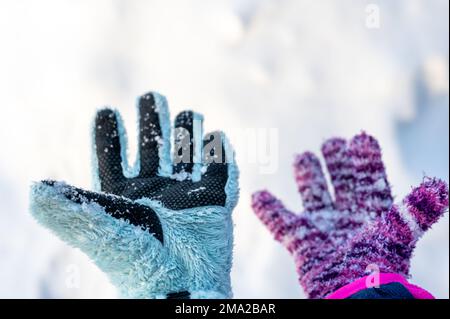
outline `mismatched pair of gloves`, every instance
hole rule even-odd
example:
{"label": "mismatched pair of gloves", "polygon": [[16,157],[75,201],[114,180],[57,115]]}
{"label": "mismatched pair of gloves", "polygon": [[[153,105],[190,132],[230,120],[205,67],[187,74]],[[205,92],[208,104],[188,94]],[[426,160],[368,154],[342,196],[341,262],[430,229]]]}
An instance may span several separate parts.
{"label": "mismatched pair of gloves", "polygon": [[[31,191],[31,212],[38,222],[51,230],[64,241],[86,253],[120,291],[124,298],[232,298],[230,272],[232,264],[233,234],[232,211],[239,200],[238,171],[231,146],[222,132],[202,133],[202,116],[191,111],[184,111],[176,117],[174,125],[174,152],[171,156],[171,128],[166,99],[157,93],[147,93],[138,100],[139,122],[138,156],[134,166],[128,165],[126,153],[126,134],[119,112],[105,108],[97,113],[93,130],[93,168],[95,191],[88,191],[59,182],[47,180],[33,184]],[[298,155],[294,164],[295,179],[304,205],[304,213],[296,214],[286,209],[280,201],[267,191],[255,193],[252,202],[253,210],[274,236],[293,255],[300,282],[309,298],[324,298],[431,297],[424,291],[408,283],[410,259],[417,240],[444,214],[448,206],[448,187],[442,180],[427,178],[398,204],[394,204],[377,140],[362,132],[349,141],[334,137],[323,144],[322,151],[334,190],[334,201],[331,196],[318,157],[308,152]],[[378,282],[384,289],[368,288],[367,283],[375,268]]]}

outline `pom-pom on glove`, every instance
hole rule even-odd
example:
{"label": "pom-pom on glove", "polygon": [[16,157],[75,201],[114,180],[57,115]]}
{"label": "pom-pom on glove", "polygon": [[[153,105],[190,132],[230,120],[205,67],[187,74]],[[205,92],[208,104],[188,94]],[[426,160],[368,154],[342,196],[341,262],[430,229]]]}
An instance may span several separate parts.
{"label": "pom-pom on glove", "polygon": [[231,213],[238,200],[238,170],[235,164],[233,151],[224,135],[219,132],[208,134],[202,140],[202,117],[190,111],[181,112],[175,119],[175,150],[172,159],[170,155],[170,128],[169,115],[165,98],[155,93],[151,93],[141,96],[138,101],[139,123],[138,156],[134,167],[129,167],[127,163],[125,130],[118,112],[108,109],[99,110],[96,117],[93,132],[94,177],[97,192],[82,190],[61,182],[43,181],[33,185],[31,191],[31,212],[40,223],[51,230],[64,241],[86,253],[108,276],[124,297],[137,298],[228,298],[232,296],[230,281],[233,239]]}
{"label": "pom-pom on glove", "polygon": [[427,178],[397,205],[393,204],[393,200],[381,156],[381,151],[377,140],[367,134],[363,133],[356,136],[348,143],[344,139],[334,138],[327,141],[322,145],[322,150],[334,190],[335,197],[334,202],[328,190],[326,180],[318,158],[314,154],[307,152],[297,156],[294,165],[294,173],[305,211],[298,215],[286,209],[280,201],[267,191],[254,193],[252,204],[254,211],[275,237],[279,241],[287,248],[294,257],[300,282],[309,298],[324,298],[339,289],[375,271],[381,273],[392,273],[407,278],[409,274],[410,260],[417,241],[444,213],[448,207],[448,187],[443,181]]}

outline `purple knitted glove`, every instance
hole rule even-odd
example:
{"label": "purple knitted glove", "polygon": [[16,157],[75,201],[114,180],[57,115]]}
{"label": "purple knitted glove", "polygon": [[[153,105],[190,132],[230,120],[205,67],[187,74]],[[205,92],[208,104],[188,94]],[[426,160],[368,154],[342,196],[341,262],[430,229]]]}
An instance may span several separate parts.
{"label": "purple knitted glove", "polygon": [[295,177],[305,210],[302,214],[298,215],[286,209],[281,202],[267,191],[263,191],[253,194],[252,209],[276,238],[290,251],[294,258],[300,282],[309,298],[323,298],[340,288],[370,274],[373,264],[383,273],[396,273],[408,278],[411,255],[417,241],[425,231],[442,216],[448,207],[448,187],[442,180],[425,178],[421,185],[413,189],[400,204],[394,205],[381,156],[381,150],[376,139],[362,132],[349,142],[339,138],[330,139],[323,144],[322,151],[334,189],[335,201],[331,198],[319,160],[314,154],[307,152],[296,157],[294,165]]}

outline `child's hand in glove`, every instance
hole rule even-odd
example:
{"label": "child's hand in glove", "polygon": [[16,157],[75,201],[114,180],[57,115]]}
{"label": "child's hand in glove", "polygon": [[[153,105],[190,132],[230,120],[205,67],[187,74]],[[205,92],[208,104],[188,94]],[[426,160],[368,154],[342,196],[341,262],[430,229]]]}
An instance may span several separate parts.
{"label": "child's hand in glove", "polygon": [[231,298],[230,274],[233,242],[231,213],[236,204],[238,196],[238,171],[234,161],[233,151],[222,133],[210,133],[202,140],[202,117],[190,111],[180,112],[175,121],[175,149],[173,162],[170,155],[170,127],[168,110],[165,98],[155,93],[149,93],[139,98],[139,141],[136,165],[132,168],[128,167],[126,156],[126,140],[125,131],[118,112],[107,109],[99,111],[95,120],[94,133],[94,172],[98,192],[82,190],[60,182],[44,181],[33,185],[31,193],[31,212],[37,220],[69,244],[82,250],[105,272],[125,297],[144,298]]}
{"label": "child's hand in glove", "polygon": [[[294,257],[300,282],[309,298],[338,297],[368,297],[372,298],[395,297],[431,297],[426,292],[410,284],[405,280],[409,275],[410,258],[417,241],[444,213],[448,206],[448,187],[442,180],[425,178],[422,184],[415,188],[398,205],[394,205],[389,184],[381,158],[381,151],[377,141],[369,135],[363,133],[356,136],[348,143],[342,139],[331,139],[324,143],[322,150],[334,189],[335,201],[331,198],[318,158],[309,152],[300,155],[296,158],[294,166],[295,177],[305,210],[302,214],[296,215],[285,208],[281,202],[268,192],[264,191],[253,195],[253,209],[257,215],[273,234],[291,253]],[[365,277],[374,269],[380,270],[380,284],[385,284],[384,290],[372,290],[361,293],[359,287],[363,287]]]}

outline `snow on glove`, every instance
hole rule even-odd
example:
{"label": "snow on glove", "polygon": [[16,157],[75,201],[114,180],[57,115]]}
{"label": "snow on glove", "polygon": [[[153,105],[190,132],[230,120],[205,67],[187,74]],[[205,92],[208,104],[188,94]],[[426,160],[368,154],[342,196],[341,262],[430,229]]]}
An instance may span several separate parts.
{"label": "snow on glove", "polygon": [[233,242],[231,213],[238,200],[238,170],[234,162],[234,153],[225,136],[219,132],[207,134],[202,141],[202,117],[190,111],[181,112],[175,119],[175,148],[173,160],[170,155],[170,130],[169,115],[165,98],[155,93],[149,93],[139,98],[139,140],[137,161],[133,168],[127,165],[125,129],[118,112],[108,109],[99,110],[95,120],[93,134],[94,176],[97,192],[83,190],[56,181],[43,181],[33,185],[31,191],[31,212],[40,223],[51,230],[64,241],[86,253],[108,276],[124,297],[139,298],[228,298],[232,296],[230,281]]}
{"label": "snow on glove", "polygon": [[381,151],[376,139],[362,132],[349,142],[336,137],[323,143],[322,150],[334,190],[335,197],[334,202],[328,190],[327,183],[318,158],[314,154],[307,152],[297,156],[294,165],[295,177],[305,210],[302,214],[297,215],[286,209],[280,201],[267,191],[258,192],[253,195],[252,207],[254,211],[271,232],[293,255],[300,282],[309,298],[323,298],[369,274],[375,265],[381,274],[396,274],[402,278],[408,278],[411,256],[417,241],[444,213],[448,207],[448,187],[442,180],[425,178],[422,184],[415,188],[398,205],[394,205],[381,156]]}

